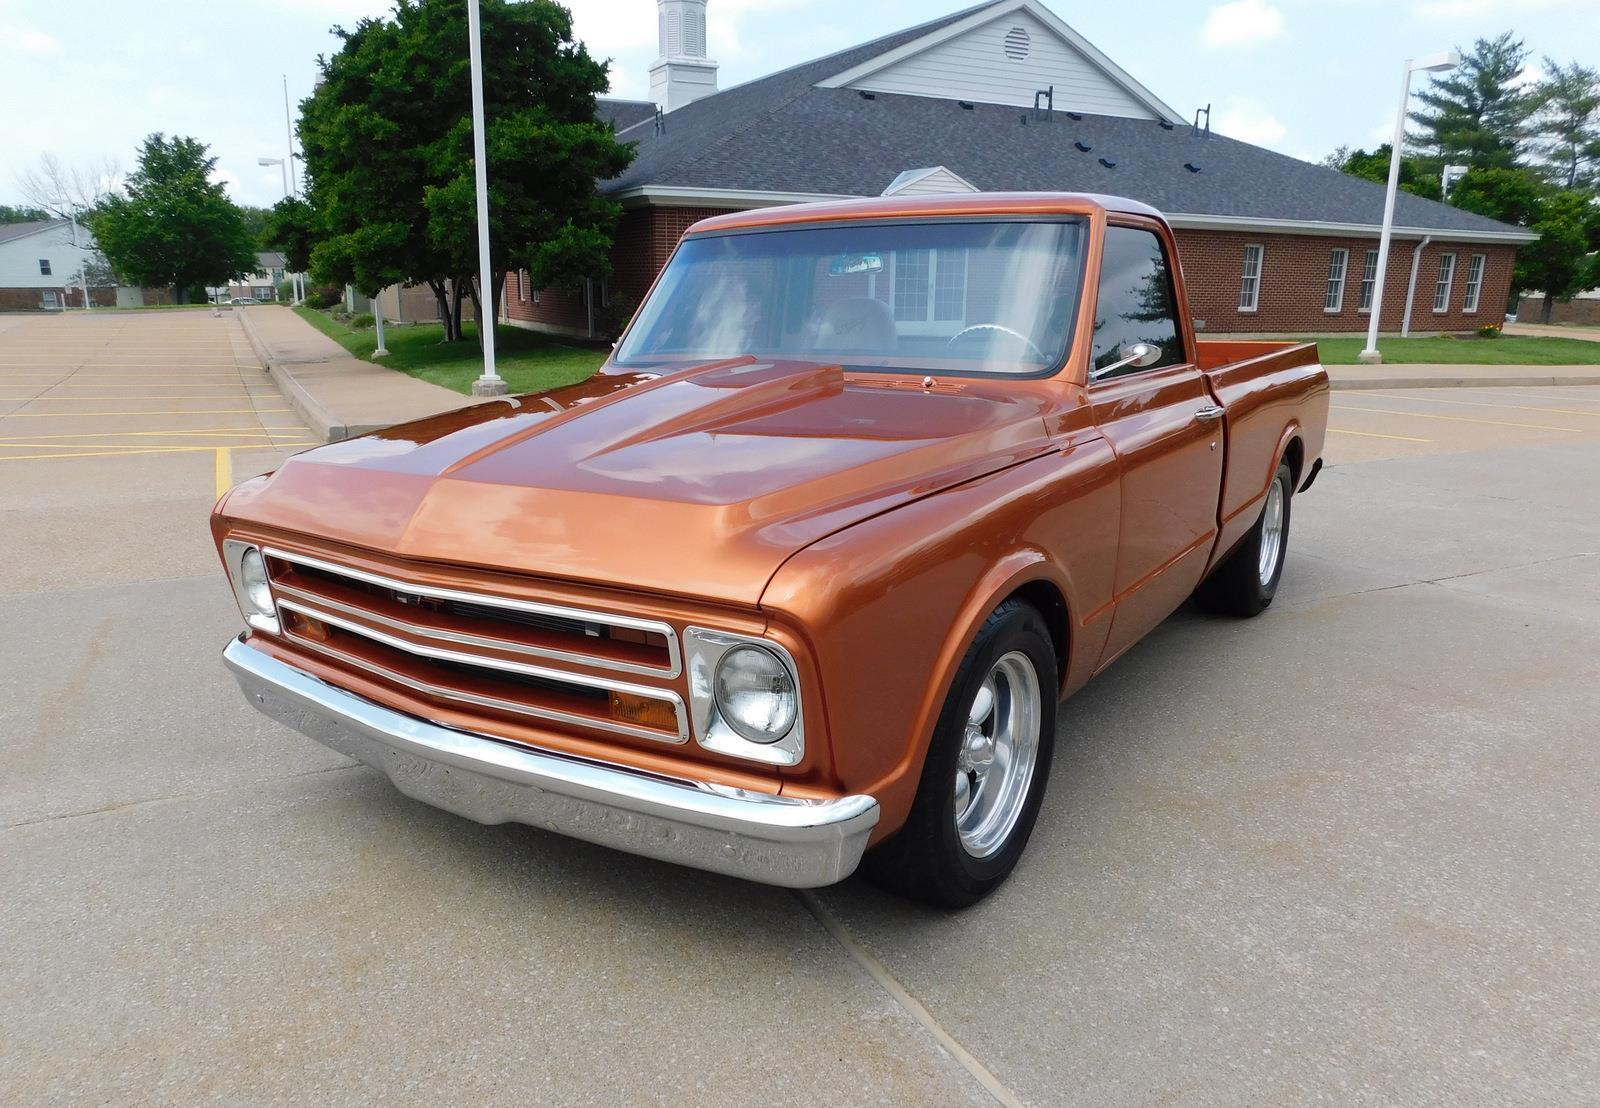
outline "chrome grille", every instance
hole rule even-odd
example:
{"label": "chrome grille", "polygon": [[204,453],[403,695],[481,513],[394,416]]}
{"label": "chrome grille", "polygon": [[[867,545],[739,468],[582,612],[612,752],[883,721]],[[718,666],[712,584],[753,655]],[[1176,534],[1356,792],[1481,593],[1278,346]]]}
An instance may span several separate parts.
{"label": "chrome grille", "polygon": [[269,576],[285,635],[297,645],[432,698],[579,728],[672,743],[687,743],[691,731],[684,702],[676,690],[547,664],[576,662],[588,668],[674,679],[682,672],[676,630],[660,621],[420,584],[335,564],[312,556],[265,547]]}

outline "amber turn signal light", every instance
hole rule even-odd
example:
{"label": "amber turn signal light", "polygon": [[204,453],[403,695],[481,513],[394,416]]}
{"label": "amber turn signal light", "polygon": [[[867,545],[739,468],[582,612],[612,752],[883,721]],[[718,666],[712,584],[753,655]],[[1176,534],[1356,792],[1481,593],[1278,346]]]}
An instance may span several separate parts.
{"label": "amber turn signal light", "polygon": [[329,629],[327,624],[320,620],[293,610],[286,610],[289,626],[292,632],[304,638],[317,642],[326,642],[329,637]]}
{"label": "amber turn signal light", "polygon": [[676,731],[678,727],[677,716],[669,702],[651,697],[646,697],[613,691],[609,694],[611,719],[666,731]]}

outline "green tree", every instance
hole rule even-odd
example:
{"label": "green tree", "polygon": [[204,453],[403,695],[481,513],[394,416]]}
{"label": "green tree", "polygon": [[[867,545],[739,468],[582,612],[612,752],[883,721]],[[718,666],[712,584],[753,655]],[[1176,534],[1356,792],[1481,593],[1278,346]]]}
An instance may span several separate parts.
{"label": "green tree", "polygon": [[1569,189],[1594,180],[1596,164],[1600,162],[1600,71],[1574,63],[1564,67],[1547,56],[1544,60],[1546,76],[1535,91],[1536,110],[1533,119],[1538,153],[1542,156],[1554,182]]}
{"label": "green tree", "polygon": [[1522,247],[1518,252],[1513,281],[1517,288],[1543,291],[1541,320],[1549,323],[1554,301],[1570,299],[1577,292],[1600,284],[1600,266],[1591,253],[1600,248],[1600,211],[1592,195],[1580,190],[1553,191],[1541,206],[1538,216],[1529,229],[1539,234],[1539,239]]}
{"label": "green tree", "polygon": [[1539,219],[1553,190],[1535,170],[1524,168],[1476,168],[1468,171],[1454,187],[1451,199],[1453,205],[1503,222],[1528,227]]}
{"label": "green tree", "polygon": [[181,296],[194,287],[222,285],[255,270],[255,245],[240,209],[229,200],[222,185],[209,180],[217,159],[208,155],[208,147],[194,138],[154,134],[146,139],[140,151],[138,168],[126,179],[126,194],[105,198],[90,221],[98,242],[115,271],[133,285],[175,287]]}
{"label": "green tree", "polygon": [[1529,52],[1510,30],[1491,40],[1479,38],[1456,69],[1431,79],[1430,87],[1415,94],[1423,108],[1408,115],[1420,130],[1408,136],[1408,143],[1449,163],[1461,163],[1473,168],[1516,165],[1525,138],[1524,126],[1533,107],[1532,98],[1517,84]]}
{"label": "green tree", "polygon": [[248,205],[240,205],[239,209],[244,219],[246,227],[257,250],[275,249],[266,242],[266,235],[271,209]]}
{"label": "green tree", "polygon": [[[1323,163],[1363,179],[1386,185],[1389,173],[1391,144],[1384,143],[1370,153],[1364,150],[1341,147]],[[1398,189],[1429,199],[1441,200],[1441,180],[1442,164],[1438,159],[1408,155],[1402,155]]]}
{"label": "green tree", "polygon": [[595,119],[595,97],[608,89],[607,63],[594,60],[572,34],[570,13],[552,0],[485,0],[482,10],[486,132],[494,287],[481,297],[471,277],[477,267],[467,30],[464,0],[398,0],[392,19],[361,21],[353,31],[337,30],[344,43],[338,53],[321,61],[322,82],[302,107],[301,134],[317,227],[311,267],[323,280],[349,281],[368,294],[397,281],[429,284],[438,302],[448,341],[458,338],[461,292],[473,297],[484,319],[483,303],[497,304],[505,271],[526,267],[540,284],[565,285],[608,272],[611,235],[620,209],[596,190],[596,182],[617,175],[631,159],[631,147],[617,143],[609,125]]}
{"label": "green tree", "polygon": [[39,221],[43,221],[51,218],[48,212],[41,208],[30,206],[17,206],[0,204],[0,225]]}
{"label": "green tree", "polygon": [[317,225],[313,210],[308,202],[298,197],[286,197],[268,211],[261,237],[264,249],[280,251],[284,254],[288,271],[294,273],[304,273],[310,268],[312,252],[316,241]]}

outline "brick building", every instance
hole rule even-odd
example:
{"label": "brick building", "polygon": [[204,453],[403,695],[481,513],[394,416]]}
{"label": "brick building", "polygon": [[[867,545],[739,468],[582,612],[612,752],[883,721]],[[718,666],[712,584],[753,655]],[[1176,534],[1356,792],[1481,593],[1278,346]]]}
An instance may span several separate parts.
{"label": "brick building", "polygon": [[[714,63],[705,57],[706,0],[658,0],[661,56],[651,70],[652,102],[603,100],[599,110],[638,151],[628,170],[602,187],[624,205],[609,279],[587,281],[578,293],[531,289],[519,273],[506,282],[505,312],[513,322],[575,335],[607,335],[638,303],[686,228],[699,219],[730,210],[849,197],[955,191],[1074,191],[1124,195],[1162,209],[1176,229],[1195,312],[1209,333],[1365,331],[1369,323],[1384,193],[1383,187],[1216,134],[1190,123],[1035,0],[995,0],[733,88],[716,91]],[[1468,331],[1504,318],[1516,248],[1534,237],[1524,230],[1401,192],[1383,294],[1383,330],[1410,331]]]}

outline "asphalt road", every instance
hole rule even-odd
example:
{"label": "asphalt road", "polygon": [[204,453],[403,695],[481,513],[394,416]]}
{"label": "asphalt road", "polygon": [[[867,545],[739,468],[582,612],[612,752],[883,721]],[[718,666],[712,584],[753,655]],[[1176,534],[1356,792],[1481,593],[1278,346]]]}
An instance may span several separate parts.
{"label": "asphalt road", "polygon": [[[1244,623],[1183,611],[1063,708],[1053,780],[1028,856],[997,896],[961,915],[914,908],[854,879],[817,897],[820,918],[796,895],[634,858],[523,827],[483,828],[403,799],[381,778],[247,710],[217,658],[240,622],[203,526],[220,474],[215,427],[268,433],[226,453],[239,473],[272,465],[295,430],[239,346],[231,320],[184,316],[95,319],[0,325],[0,583],[0,1104],[716,1103],[893,1104],[1584,1103],[1600,1081],[1600,430],[1600,393],[1581,388],[1338,395],[1330,467],[1294,508],[1287,572],[1273,609]],[[33,383],[86,384],[89,369],[126,372],[134,344],[159,368],[177,366],[181,339],[199,344],[240,411],[204,425],[148,400],[141,415],[93,416],[86,398],[49,417]],[[177,427],[191,451],[32,450],[105,424],[118,445]]]}

